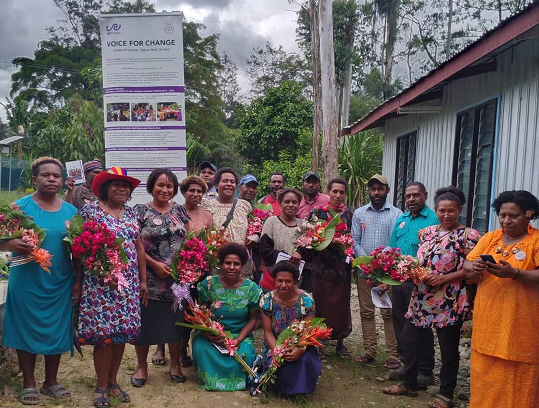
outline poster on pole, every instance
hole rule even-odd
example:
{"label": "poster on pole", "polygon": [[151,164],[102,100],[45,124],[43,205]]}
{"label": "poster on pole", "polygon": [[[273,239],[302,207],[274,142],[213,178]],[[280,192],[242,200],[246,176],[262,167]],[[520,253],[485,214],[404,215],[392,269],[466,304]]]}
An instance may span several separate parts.
{"label": "poster on pole", "polygon": [[[118,166],[126,168],[129,175],[141,179],[141,185],[134,191],[130,205],[149,201],[150,197],[146,191],[146,182],[149,174],[156,168],[169,168],[181,180],[187,175],[186,156],[185,103],[182,16],[179,12],[153,14],[105,14],[99,16],[102,52],[104,119],[105,129],[105,164],[107,168]],[[175,201],[181,202],[180,196]]]}

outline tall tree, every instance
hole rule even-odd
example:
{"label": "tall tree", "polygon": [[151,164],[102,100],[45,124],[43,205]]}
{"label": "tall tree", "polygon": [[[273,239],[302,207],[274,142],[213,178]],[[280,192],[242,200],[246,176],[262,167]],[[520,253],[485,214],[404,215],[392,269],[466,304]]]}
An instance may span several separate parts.
{"label": "tall tree", "polygon": [[236,63],[224,52],[220,57],[220,61],[222,68],[218,76],[218,80],[220,95],[223,102],[223,112],[226,118],[230,118],[232,114],[240,104],[239,99],[239,94],[240,88],[238,82],[238,69]]}
{"label": "tall tree", "polygon": [[335,87],[335,60],[333,36],[332,0],[320,0],[319,5],[320,59],[321,68],[322,112],[323,133],[321,159],[322,173],[323,180],[326,182],[338,175],[337,162],[337,141],[339,129]]}
{"label": "tall tree", "polygon": [[317,172],[318,172],[319,158],[318,150],[321,119],[321,106],[320,63],[320,46],[319,27],[318,4],[317,0],[308,0],[308,14],[309,18],[311,39],[310,43],[311,55],[311,62],[312,80],[314,107],[313,124],[313,137],[311,153],[311,170]]}

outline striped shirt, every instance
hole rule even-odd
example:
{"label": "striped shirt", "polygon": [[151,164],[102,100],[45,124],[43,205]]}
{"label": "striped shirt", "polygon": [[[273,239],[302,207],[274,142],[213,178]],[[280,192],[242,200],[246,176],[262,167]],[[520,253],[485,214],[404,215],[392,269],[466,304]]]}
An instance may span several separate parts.
{"label": "striped shirt", "polygon": [[382,246],[388,246],[393,228],[398,217],[402,215],[401,210],[386,202],[379,211],[375,210],[371,202],[355,211],[352,220],[352,227],[351,231],[354,242],[354,251],[356,256],[369,255],[376,248]]}

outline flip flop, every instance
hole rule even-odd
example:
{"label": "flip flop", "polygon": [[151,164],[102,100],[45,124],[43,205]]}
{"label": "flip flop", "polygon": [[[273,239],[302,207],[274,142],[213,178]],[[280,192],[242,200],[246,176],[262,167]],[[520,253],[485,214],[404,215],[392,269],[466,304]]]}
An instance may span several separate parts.
{"label": "flip flop", "polygon": [[[58,399],[67,400],[71,399],[71,393],[65,389],[62,385],[58,384],[54,384],[56,385],[53,385],[47,389],[42,387],[39,391],[42,394],[47,396],[51,398]],[[63,396],[69,394],[69,396],[64,398],[63,397]]]}
{"label": "flip flop", "polygon": [[[39,395],[36,388],[34,387],[30,387],[28,388],[23,388],[20,396],[20,400],[23,405],[37,405],[40,403],[39,399]],[[36,398],[35,400],[29,398]]]}
{"label": "flip flop", "polygon": [[411,397],[417,397],[419,392],[410,390],[403,386],[404,385],[398,384],[400,385],[395,385],[388,387],[387,387],[382,390],[384,394],[399,396],[401,395]]}
{"label": "flip flop", "polygon": [[395,370],[399,368],[400,366],[400,361],[393,357],[388,357],[385,362],[384,367],[389,370]]}
{"label": "flip flop", "polygon": [[356,363],[363,363],[367,364],[372,362],[376,359],[375,358],[367,354],[363,354],[359,356],[356,356],[354,360],[355,360]]}

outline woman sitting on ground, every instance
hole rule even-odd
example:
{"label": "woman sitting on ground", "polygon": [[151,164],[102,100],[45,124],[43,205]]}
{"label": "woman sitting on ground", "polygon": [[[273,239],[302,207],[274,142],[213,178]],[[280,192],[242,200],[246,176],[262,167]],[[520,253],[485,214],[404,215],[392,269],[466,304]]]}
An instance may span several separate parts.
{"label": "woman sitting on ground", "polygon": [[274,386],[277,393],[281,395],[310,394],[314,393],[318,377],[321,373],[322,365],[316,349],[312,347],[304,348],[294,347],[286,350],[284,356],[286,363],[281,366],[272,352],[276,345],[276,340],[281,332],[296,320],[309,320],[315,316],[315,306],[313,298],[303,290],[296,287],[299,276],[299,271],[296,265],[289,261],[279,261],[270,271],[275,283],[275,289],[262,297],[260,303],[266,348],[264,352],[265,364],[265,369],[269,368],[271,362],[280,367],[276,372],[276,377]]}
{"label": "woman sitting on ground", "polygon": [[[255,283],[241,275],[242,268],[248,259],[248,252],[244,245],[236,243],[226,243],[219,250],[218,255],[221,266],[218,275],[208,277],[205,281],[200,282],[197,287],[199,303],[208,305],[214,317],[222,323],[225,331],[231,332],[235,339],[237,352],[250,367],[254,363],[255,357],[254,343],[252,333],[255,326],[258,313],[261,290]],[[193,361],[198,373],[201,388],[213,391],[232,391],[245,390],[247,386],[247,374],[235,359],[227,354],[222,354],[214,344],[224,346],[219,340],[206,332],[197,332],[193,338],[192,347]]]}

